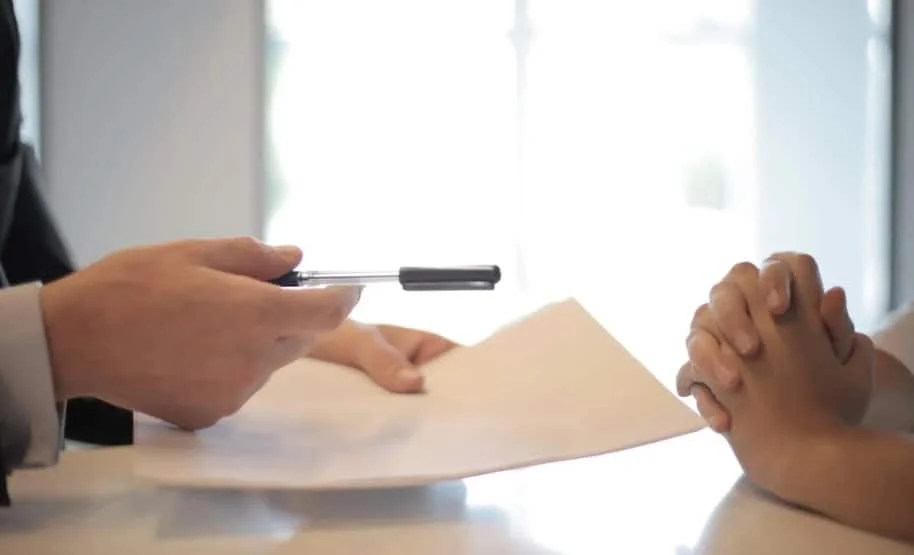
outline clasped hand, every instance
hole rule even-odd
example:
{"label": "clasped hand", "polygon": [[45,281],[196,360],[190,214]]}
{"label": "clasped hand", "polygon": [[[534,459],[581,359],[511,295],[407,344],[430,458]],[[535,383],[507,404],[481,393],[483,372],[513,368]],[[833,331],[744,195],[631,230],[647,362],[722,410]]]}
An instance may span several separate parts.
{"label": "clasped hand", "polygon": [[866,413],[872,389],[873,347],[868,337],[856,332],[847,311],[845,294],[839,287],[824,292],[817,265],[810,256],[786,253],[771,256],[760,269],[749,263],[735,265],[724,279],[712,288],[708,302],[697,309],[687,341],[690,360],[680,369],[677,381],[679,395],[694,395],[699,411],[713,429],[726,435],[749,477],[765,485],[788,464],[797,444],[823,437],[844,426],[858,424]]}

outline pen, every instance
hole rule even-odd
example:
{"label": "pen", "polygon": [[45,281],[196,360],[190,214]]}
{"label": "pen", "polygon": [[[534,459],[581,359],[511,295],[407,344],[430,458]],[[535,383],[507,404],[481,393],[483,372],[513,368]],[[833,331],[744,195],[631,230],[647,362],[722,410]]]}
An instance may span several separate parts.
{"label": "pen", "polygon": [[397,282],[407,291],[452,291],[475,290],[492,290],[502,277],[499,265],[485,266],[433,267],[402,267],[398,270],[388,271],[340,272],[316,271],[291,271],[269,282],[284,287],[308,287],[334,285],[348,285],[359,286],[371,284]]}

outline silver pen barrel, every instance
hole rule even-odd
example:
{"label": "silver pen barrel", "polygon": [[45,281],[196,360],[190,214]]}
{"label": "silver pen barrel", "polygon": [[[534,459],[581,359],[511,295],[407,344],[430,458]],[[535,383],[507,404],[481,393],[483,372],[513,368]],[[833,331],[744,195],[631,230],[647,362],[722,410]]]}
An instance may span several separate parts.
{"label": "silver pen barrel", "polygon": [[311,271],[299,272],[299,281],[301,286],[325,286],[329,285],[346,286],[357,286],[378,283],[399,282],[399,271],[353,272]]}

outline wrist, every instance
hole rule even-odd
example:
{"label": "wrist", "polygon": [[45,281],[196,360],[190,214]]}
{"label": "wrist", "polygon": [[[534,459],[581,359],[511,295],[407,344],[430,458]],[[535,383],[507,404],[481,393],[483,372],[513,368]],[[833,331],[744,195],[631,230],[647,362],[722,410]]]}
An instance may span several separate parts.
{"label": "wrist", "polygon": [[355,365],[353,346],[359,335],[364,333],[363,325],[348,319],[339,326],[333,330],[317,336],[307,354],[310,358],[351,366]]}
{"label": "wrist", "polygon": [[92,388],[88,385],[86,372],[80,370],[77,353],[74,345],[80,341],[74,335],[74,330],[80,326],[90,325],[87,321],[81,324],[77,321],[74,326],[72,310],[68,306],[66,291],[67,285],[65,278],[42,287],[39,296],[53,382],[55,398],[59,401],[71,398],[91,395]]}
{"label": "wrist", "polygon": [[863,429],[840,425],[818,434],[798,439],[783,458],[780,465],[776,466],[759,485],[776,496],[796,504],[813,509],[817,508],[819,500],[827,495],[829,488],[834,488],[839,477],[845,455],[859,439],[858,435],[869,433]]}

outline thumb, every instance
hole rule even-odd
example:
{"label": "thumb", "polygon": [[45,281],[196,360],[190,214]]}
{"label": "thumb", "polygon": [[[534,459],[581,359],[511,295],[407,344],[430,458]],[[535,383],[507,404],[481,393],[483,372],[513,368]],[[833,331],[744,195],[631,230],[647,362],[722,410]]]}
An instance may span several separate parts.
{"label": "thumb", "polygon": [[265,280],[275,278],[295,268],[301,260],[302,254],[299,248],[292,246],[271,246],[251,237],[195,241],[191,247],[197,260],[202,264],[215,270]]}
{"label": "thumb", "polygon": [[843,365],[850,357],[855,346],[855,332],[854,325],[847,311],[846,293],[839,286],[826,291],[821,302],[820,313],[833,346],[834,352]]}
{"label": "thumb", "polygon": [[838,387],[839,401],[842,415],[849,424],[856,425],[863,419],[868,409],[873,387],[873,367],[875,356],[875,348],[870,338],[863,334],[854,333],[853,347],[850,357],[845,366],[848,373],[846,379],[838,380],[839,388]]}
{"label": "thumb", "polygon": [[397,393],[410,393],[420,391],[423,385],[424,379],[421,373],[415,369],[406,356],[392,345],[379,333],[371,333],[365,337],[357,351],[357,364],[371,379],[386,390]]}

